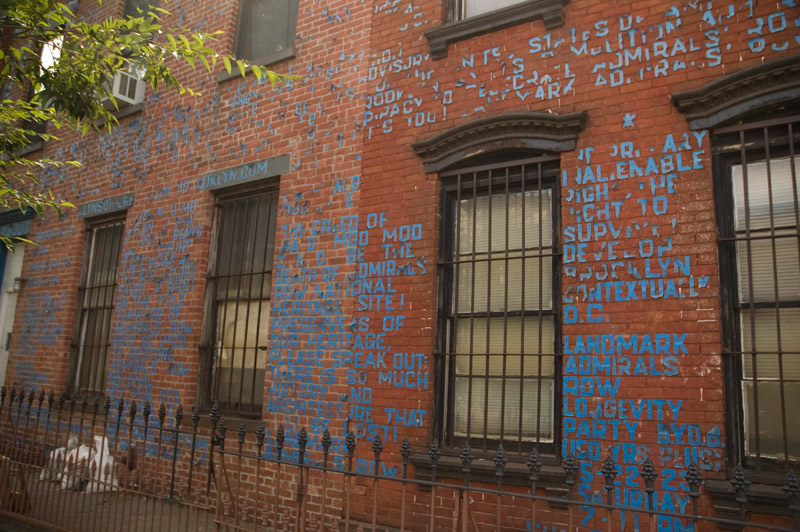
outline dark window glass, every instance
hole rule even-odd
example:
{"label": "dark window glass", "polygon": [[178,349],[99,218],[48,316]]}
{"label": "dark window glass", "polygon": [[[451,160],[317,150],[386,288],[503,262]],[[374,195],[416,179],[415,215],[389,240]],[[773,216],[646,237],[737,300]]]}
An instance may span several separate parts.
{"label": "dark window glass", "polygon": [[265,62],[277,54],[293,47],[295,35],[297,18],[297,0],[242,0],[240,6],[239,21],[236,39],[236,56],[240,58],[255,62]]}
{"label": "dark window glass", "polygon": [[77,337],[74,385],[77,392],[102,393],[104,389],[107,357],[114,304],[114,297],[124,224],[121,220],[94,226],[89,229],[88,253],[85,264],[83,282],[79,289],[80,316]]}
{"label": "dark window glass", "polygon": [[554,354],[558,327],[554,304],[557,284],[554,272],[558,272],[553,225],[557,204],[553,186],[558,161],[550,157],[465,170],[443,176],[444,193],[442,258],[440,276],[443,304],[441,311],[441,348],[446,379],[444,409],[445,442],[454,447],[467,438],[483,448],[493,450],[499,441],[505,441],[507,450],[530,448],[532,444],[553,443],[555,435],[555,380],[558,370]]}
{"label": "dark window glass", "polygon": [[[154,7],[158,7],[160,4],[159,0],[126,0],[124,14],[126,16],[137,17],[141,16],[149,11]],[[141,10],[141,13],[138,11]]]}
{"label": "dark window glass", "polygon": [[209,350],[213,356],[212,385],[211,400],[218,402],[223,409],[246,412],[260,412],[263,399],[268,342],[274,237],[277,212],[277,191],[263,191],[255,194],[219,199],[217,207],[217,253],[214,272],[209,287],[213,294],[214,334],[213,346]]}
{"label": "dark window glass", "polygon": [[757,468],[777,462],[800,459],[800,418],[792,409],[800,403],[800,230],[800,210],[797,205],[800,192],[800,159],[796,150],[800,145],[800,117],[725,128],[715,131],[718,155],[717,184],[722,193],[718,216],[720,227],[720,256],[725,312],[725,349],[732,376],[729,391],[740,407],[737,431],[741,431],[742,453],[746,461]]}

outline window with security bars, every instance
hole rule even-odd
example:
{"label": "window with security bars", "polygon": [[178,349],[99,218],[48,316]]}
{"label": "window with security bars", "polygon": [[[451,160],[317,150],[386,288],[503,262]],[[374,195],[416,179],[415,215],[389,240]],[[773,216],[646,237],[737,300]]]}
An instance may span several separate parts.
{"label": "window with security bars", "polygon": [[553,234],[558,202],[554,187],[559,158],[541,157],[497,165],[463,169],[441,175],[443,188],[442,235],[440,270],[441,310],[440,367],[445,375],[443,410],[444,443],[454,448],[467,438],[474,447],[493,450],[501,440],[508,451],[554,442],[555,378],[558,369],[554,355],[558,327],[554,305],[558,256]]}
{"label": "window with security bars", "polygon": [[120,253],[123,238],[124,224],[123,220],[114,220],[90,226],[88,230],[88,251],[85,262],[83,282],[79,288],[79,319],[76,343],[73,347],[74,355],[74,388],[76,392],[93,393],[103,393],[104,389],[115,293]]}
{"label": "window with security bars", "polygon": [[752,467],[759,469],[781,462],[800,459],[800,417],[793,411],[800,402],[800,209],[798,201],[800,192],[800,116],[721,128],[714,132],[718,186],[722,196],[718,204],[718,219],[720,227],[720,257],[725,317],[725,348],[730,379],[729,391],[735,404],[733,435],[741,431],[741,457]]}
{"label": "window with security bars", "polygon": [[205,347],[212,360],[210,401],[217,402],[225,410],[247,413],[259,413],[262,409],[266,367],[270,312],[270,304],[275,232],[277,213],[277,190],[262,190],[241,195],[219,197],[217,203],[217,239],[213,273],[209,279],[209,289],[211,294],[214,330],[212,344]]}

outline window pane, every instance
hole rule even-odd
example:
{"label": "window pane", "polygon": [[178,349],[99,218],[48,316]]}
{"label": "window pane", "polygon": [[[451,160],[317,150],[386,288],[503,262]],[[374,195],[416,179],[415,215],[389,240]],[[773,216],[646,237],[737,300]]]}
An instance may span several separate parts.
{"label": "window pane", "polygon": [[[497,439],[502,437],[532,441],[537,439],[537,424],[539,428],[539,441],[552,441],[553,397],[553,379],[523,379],[522,384],[522,434],[519,429],[520,419],[520,379],[510,379],[490,378],[487,383],[485,378],[479,377],[471,379],[472,384],[470,393],[470,378],[458,376],[455,380],[455,392],[459,399],[455,404],[454,416],[455,436],[460,437],[468,436]],[[539,397],[539,387],[541,383],[541,404]],[[501,434],[501,419],[503,425]]]}
{"label": "window pane", "polygon": [[296,0],[242,0],[240,11],[240,19],[237,37],[237,56],[243,59],[254,60],[268,57],[289,47],[293,46],[296,23],[297,5]]}
{"label": "window pane", "polygon": [[[794,301],[800,300],[800,251],[796,232],[784,230],[775,233],[778,238],[754,239],[749,241],[749,261],[747,241],[737,241],[737,250],[740,282],[739,290],[741,302]],[[758,232],[757,235],[764,236],[769,233]],[[775,279],[777,271],[777,295]],[[752,297],[750,284],[752,280]]]}
{"label": "window pane", "polygon": [[[772,159],[769,163],[770,174],[768,175],[766,161],[747,164],[747,197],[745,197],[744,173],[742,165],[736,165],[732,167],[735,207],[735,228],[737,232],[746,230],[748,214],[750,229],[770,228],[770,198],[772,202],[772,219],[776,228],[796,225],[795,201],[796,195],[800,190],[800,179],[796,184],[793,192],[791,157]],[[800,176],[800,158],[794,157],[795,172]],[[749,212],[744,208],[749,205]]]}
{"label": "window pane", "polygon": [[[505,192],[492,194],[490,219],[490,203],[487,195],[461,200],[459,211],[459,229],[458,242],[460,254],[465,255],[476,253],[487,253],[491,241],[491,251],[495,252],[507,250],[511,251],[523,249],[523,239],[527,250],[538,249],[540,245],[548,248],[551,243],[551,190],[538,191],[525,191],[525,201],[523,207],[522,192],[509,192],[507,201]],[[540,208],[541,195],[541,217],[539,216]]]}
{"label": "window pane", "polygon": [[519,3],[522,0],[464,0],[464,8],[465,16],[469,17],[495,10]]}
{"label": "window pane", "polygon": [[[503,326],[504,318],[461,318],[456,325],[456,337],[455,354],[462,354],[469,353],[502,355],[504,351],[509,354],[533,354],[537,353],[552,354],[554,342],[553,325],[553,316],[542,316],[541,347],[539,343],[539,325],[538,316],[525,316],[525,325],[524,336],[521,323],[523,318],[517,317],[509,317],[504,330]],[[544,373],[552,376],[552,357],[543,357],[546,366],[550,368]],[[527,374],[532,374],[533,368],[528,366],[531,362],[525,361]],[[488,341],[489,347],[487,351],[487,325],[489,329]],[[480,357],[472,357],[477,361]],[[522,351],[523,341],[525,349]]]}
{"label": "window pane", "polygon": [[[489,256],[484,254],[474,256],[476,262],[462,263],[459,267],[457,313],[513,311],[522,310],[523,293],[525,301],[525,310],[552,310],[552,260],[551,256],[527,258],[510,258],[506,263],[505,254],[495,253],[489,261]],[[462,257],[462,260],[472,260],[471,257]],[[473,299],[473,270],[474,274],[474,302]],[[549,247],[543,252],[550,253]]]}
{"label": "window pane", "polygon": [[230,407],[237,407],[243,405],[262,404],[267,351],[258,348],[262,346],[268,346],[268,330],[270,306],[269,301],[255,301],[249,302],[236,301],[218,304],[217,357],[217,377],[218,381],[217,398]]}
{"label": "window pane", "polygon": [[[757,382],[758,409],[756,414],[754,382],[743,382],[743,389],[745,413],[745,450],[747,454],[756,455],[756,446],[758,442],[758,453],[762,456],[781,458],[785,457],[784,448],[783,411],[782,406],[786,408],[786,433],[789,459],[800,459],[800,418],[795,410],[800,403],[800,383],[796,382],[782,384],[774,382]],[[781,388],[783,388],[783,402],[781,398]]]}
{"label": "window pane", "polygon": [[[754,349],[757,353],[756,358],[757,379],[761,380],[768,379],[778,379],[780,375],[780,367],[778,353],[778,323],[775,309],[757,309],[753,312],[743,309],[741,313],[741,324],[744,379],[751,379],[755,377],[753,369],[753,356],[747,353]],[[800,353],[800,320],[800,308],[781,308],[780,313],[780,346],[783,352],[782,361],[783,379],[800,381]],[[755,330],[755,343],[753,339],[753,330],[750,319],[751,314],[754,318]]]}

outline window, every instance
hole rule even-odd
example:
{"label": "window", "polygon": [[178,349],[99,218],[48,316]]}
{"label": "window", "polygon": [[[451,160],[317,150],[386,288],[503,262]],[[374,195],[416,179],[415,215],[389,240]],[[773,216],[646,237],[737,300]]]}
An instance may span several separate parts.
{"label": "window", "polygon": [[82,282],[79,288],[79,321],[77,331],[77,340],[74,346],[74,372],[73,387],[76,392],[102,393],[104,389],[112,317],[114,310],[114,297],[124,225],[122,220],[116,219],[89,226],[88,233],[87,251]]}
{"label": "window", "polygon": [[277,212],[277,190],[261,190],[217,197],[216,209],[216,249],[209,285],[213,338],[209,338],[205,349],[210,362],[210,401],[219,403],[222,409],[244,413],[260,413],[262,409],[267,355],[274,242]]}
{"label": "window", "polygon": [[569,0],[450,0],[444,2],[446,23],[425,32],[430,45],[432,58],[437,59],[447,56],[449,44],[540,19],[544,22],[544,30],[552,30],[564,25],[564,7]]}
{"label": "window", "polygon": [[[43,83],[50,76],[52,71],[57,67],[58,61],[61,53],[62,37],[57,37],[42,45],[39,54],[40,65],[39,74]],[[28,144],[24,150],[22,150],[21,155],[40,149],[43,145],[43,136],[47,130],[47,121],[38,120],[32,117],[23,121],[21,127],[30,132],[28,135]],[[41,84],[34,84],[29,88],[28,95],[28,101],[34,104],[40,109],[51,104],[42,101],[41,94],[43,87]]]}
{"label": "window", "polygon": [[800,417],[793,410],[800,402],[800,206],[800,116],[795,116],[721,128],[714,131],[715,166],[718,203],[719,246],[724,318],[724,342],[732,434],[740,434],[735,444],[740,446],[737,459],[758,470],[773,468],[777,464],[800,459]]}
{"label": "window", "polygon": [[161,3],[157,0],[125,0],[124,16],[129,17],[138,17],[142,16],[155,7],[158,7]]}
{"label": "window", "polygon": [[493,11],[519,3],[524,0],[462,0],[460,3],[460,7],[459,18],[462,19],[482,14],[488,12]]}
{"label": "window", "polygon": [[267,64],[291,57],[294,53],[294,45],[298,6],[297,0],[241,0],[236,38],[235,55],[240,58],[259,64]]}
{"label": "window", "polygon": [[555,379],[559,370],[555,355],[558,326],[554,304],[559,290],[556,273],[560,269],[554,220],[558,219],[558,196],[554,185],[560,158],[547,156],[506,163],[462,169],[440,174],[443,186],[440,275],[440,313],[439,370],[444,376],[444,399],[441,405],[445,446],[457,447],[467,438],[473,447],[492,450],[502,441],[507,451],[529,449],[532,445],[553,444],[555,437]]}

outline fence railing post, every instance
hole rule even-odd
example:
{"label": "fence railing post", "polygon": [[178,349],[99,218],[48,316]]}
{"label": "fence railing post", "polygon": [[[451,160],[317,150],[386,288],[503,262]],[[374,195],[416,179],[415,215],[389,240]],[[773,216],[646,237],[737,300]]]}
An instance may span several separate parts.
{"label": "fence railing post", "polygon": [[428,455],[431,461],[431,479],[432,483],[431,490],[431,502],[429,512],[429,531],[434,531],[435,515],[436,489],[438,462],[441,456],[441,453],[438,440],[434,438],[431,443]]}
{"label": "fence railing post", "polygon": [[346,503],[345,522],[345,531],[350,532],[350,517],[352,482],[352,472],[354,453],[356,446],[356,441],[355,434],[351,431],[346,437],[345,445],[347,450],[347,470],[345,474]]}
{"label": "fence railing post", "polygon": [[501,506],[502,498],[500,493],[502,490],[504,473],[508,461],[502,444],[500,444],[497,449],[494,457],[496,484],[498,493],[496,497],[496,526],[498,530],[500,530],[501,522]]}
{"label": "fence railing post", "polygon": [[788,507],[793,516],[794,528],[800,531],[800,480],[791,468],[787,474],[782,489],[788,498]]}
{"label": "fence railing post", "polygon": [[460,457],[462,465],[463,484],[464,488],[460,490],[462,510],[461,512],[462,518],[462,532],[467,532],[469,520],[469,493],[471,466],[474,459],[474,456],[468,441],[465,442],[461,452]]}

